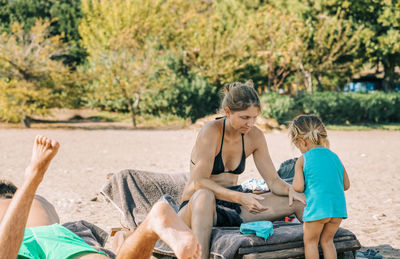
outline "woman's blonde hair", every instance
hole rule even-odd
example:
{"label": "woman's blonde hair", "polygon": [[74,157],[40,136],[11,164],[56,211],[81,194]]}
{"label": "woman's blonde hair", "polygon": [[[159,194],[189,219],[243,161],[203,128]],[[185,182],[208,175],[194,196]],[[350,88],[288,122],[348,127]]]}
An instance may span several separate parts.
{"label": "woman's blonde hair", "polygon": [[329,148],[329,142],[327,136],[327,132],[325,126],[322,121],[318,116],[314,115],[299,115],[293,119],[289,126],[289,135],[291,139],[292,143],[296,143],[299,139],[310,140],[313,144],[317,145],[321,145]]}
{"label": "woman's blonde hair", "polygon": [[227,106],[232,112],[245,110],[251,106],[256,106],[261,112],[261,106],[259,97],[255,89],[252,81],[247,81],[246,83],[236,82],[231,83],[224,86],[224,96],[222,100],[221,106],[221,110],[224,110]]}

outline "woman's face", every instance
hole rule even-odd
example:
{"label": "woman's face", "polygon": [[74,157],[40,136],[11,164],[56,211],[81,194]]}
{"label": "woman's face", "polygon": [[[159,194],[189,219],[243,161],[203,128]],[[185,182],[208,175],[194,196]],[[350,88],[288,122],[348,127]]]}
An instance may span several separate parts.
{"label": "woman's face", "polygon": [[259,108],[255,106],[251,106],[245,110],[232,112],[227,107],[226,109],[226,113],[231,122],[232,127],[237,130],[241,133],[245,134],[249,132],[252,127],[253,127],[260,112]]}

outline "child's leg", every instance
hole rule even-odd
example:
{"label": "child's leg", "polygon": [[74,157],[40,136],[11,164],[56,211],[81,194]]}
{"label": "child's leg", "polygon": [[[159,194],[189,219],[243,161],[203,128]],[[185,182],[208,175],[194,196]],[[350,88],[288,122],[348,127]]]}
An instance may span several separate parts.
{"label": "child's leg", "polygon": [[343,218],[331,218],[329,222],[326,223],[322,231],[320,241],[321,246],[323,250],[324,258],[325,259],[333,259],[337,258],[336,248],[335,248],[333,240],[334,236],[338,229],[341,223],[342,219]]}
{"label": "child's leg", "polygon": [[305,255],[306,259],[310,259],[319,258],[318,244],[320,239],[321,233],[324,228],[325,223],[330,220],[328,219],[323,219],[321,220],[314,221],[308,222],[304,222],[303,226],[304,238],[303,236],[305,251]]}

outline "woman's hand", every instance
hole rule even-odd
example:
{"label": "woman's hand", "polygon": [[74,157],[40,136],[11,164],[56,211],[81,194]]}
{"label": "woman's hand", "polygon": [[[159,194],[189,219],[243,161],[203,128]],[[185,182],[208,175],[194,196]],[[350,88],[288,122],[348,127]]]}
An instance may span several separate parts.
{"label": "woman's hand", "polygon": [[259,201],[264,200],[264,197],[251,193],[241,193],[239,197],[239,201],[238,203],[242,205],[245,209],[251,213],[256,214],[264,211],[268,209],[268,208],[263,206]]}
{"label": "woman's hand", "polygon": [[305,198],[304,194],[303,193],[299,193],[295,191],[294,191],[292,186],[290,186],[289,189],[288,198],[289,196],[289,206],[292,206],[294,200],[295,200],[299,201],[305,205],[306,205]]}

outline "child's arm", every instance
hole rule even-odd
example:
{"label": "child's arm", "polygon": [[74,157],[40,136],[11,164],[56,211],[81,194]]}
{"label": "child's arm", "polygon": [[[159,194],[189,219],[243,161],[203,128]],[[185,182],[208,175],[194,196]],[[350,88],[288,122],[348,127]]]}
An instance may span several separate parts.
{"label": "child's arm", "polygon": [[297,192],[303,192],[304,190],[304,172],[303,174],[304,159],[302,155],[297,161],[295,167],[295,172],[294,179],[292,185],[293,189]]}
{"label": "child's arm", "polygon": [[350,187],[350,183],[348,175],[346,170],[343,165],[343,179],[344,191],[348,190]]}

